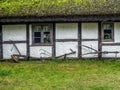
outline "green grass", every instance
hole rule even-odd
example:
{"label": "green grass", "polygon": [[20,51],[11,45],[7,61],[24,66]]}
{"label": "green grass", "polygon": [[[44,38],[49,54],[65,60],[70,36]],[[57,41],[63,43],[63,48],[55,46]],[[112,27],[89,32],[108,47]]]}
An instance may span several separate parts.
{"label": "green grass", "polygon": [[104,61],[86,60],[82,61],[78,60],[69,60],[65,61],[59,60],[57,61],[24,61],[19,63],[5,62],[0,62],[0,90],[120,90],[120,62],[119,60],[115,61],[109,61],[109,60],[102,62]]}

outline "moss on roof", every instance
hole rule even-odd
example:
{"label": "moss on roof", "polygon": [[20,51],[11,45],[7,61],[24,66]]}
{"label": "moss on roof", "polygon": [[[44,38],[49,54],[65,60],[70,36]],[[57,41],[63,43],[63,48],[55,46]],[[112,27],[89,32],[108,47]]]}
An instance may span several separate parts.
{"label": "moss on roof", "polygon": [[108,14],[120,14],[120,0],[1,0],[0,3],[0,17],[18,16],[20,17],[21,16],[58,16],[75,15],[91,15]]}

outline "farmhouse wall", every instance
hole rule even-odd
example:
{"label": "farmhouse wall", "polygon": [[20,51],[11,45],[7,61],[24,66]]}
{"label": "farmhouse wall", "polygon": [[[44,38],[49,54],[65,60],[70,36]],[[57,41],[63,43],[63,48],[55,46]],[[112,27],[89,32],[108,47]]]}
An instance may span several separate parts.
{"label": "farmhouse wall", "polygon": [[[83,45],[96,49],[97,51],[98,49],[98,23],[82,23],[82,35],[81,33],[82,37],[82,41],[83,39],[82,44]],[[83,46],[82,47],[82,57],[85,57],[83,58],[88,57],[86,58],[90,57],[94,58],[92,57],[98,57],[98,54],[86,54],[89,53],[95,52],[94,51],[90,49]],[[92,41],[92,39],[94,40],[96,41]]]}
{"label": "farmhouse wall", "polygon": [[[117,51],[120,52],[120,45],[118,45],[115,43],[120,43],[120,23],[119,22],[115,22],[117,23],[114,23],[114,42],[103,42],[103,44],[107,44],[107,43],[112,44],[113,44],[115,45],[104,45],[106,46],[103,45],[102,47],[102,51],[106,51],[115,52]],[[120,53],[117,54],[117,55],[114,53],[110,53],[106,54],[102,54],[102,57],[110,57],[111,58],[120,57]]]}
{"label": "farmhouse wall", "polygon": [[[76,51],[76,54],[70,55],[67,57],[78,57],[78,42],[77,41],[73,41],[69,39],[78,39],[78,24],[76,23],[57,23],[56,26],[56,39],[60,39],[61,41],[62,42],[56,42],[56,56],[62,55],[68,53],[72,52],[69,50],[72,49],[74,51]],[[64,40],[65,38],[67,42],[63,41],[62,40]],[[70,41],[67,41],[68,40]]]}
{"label": "farmhouse wall", "polygon": [[[9,43],[10,40],[15,41],[25,41],[26,39],[26,25],[3,25],[2,28],[3,32],[2,30],[3,34],[3,42],[8,41]],[[12,57],[10,56],[14,54],[18,54],[18,53],[14,46],[12,45],[14,44],[10,44],[7,43],[3,44],[3,57],[4,59],[8,59]],[[18,44],[15,45],[19,48],[19,50],[22,55],[26,55],[26,43],[20,43]]]}
{"label": "farmhouse wall", "polygon": [[32,25],[29,26],[30,30],[30,46],[29,44],[30,48],[30,56],[39,58],[42,57],[52,57],[52,46],[43,46],[37,45],[39,46],[32,45]]}

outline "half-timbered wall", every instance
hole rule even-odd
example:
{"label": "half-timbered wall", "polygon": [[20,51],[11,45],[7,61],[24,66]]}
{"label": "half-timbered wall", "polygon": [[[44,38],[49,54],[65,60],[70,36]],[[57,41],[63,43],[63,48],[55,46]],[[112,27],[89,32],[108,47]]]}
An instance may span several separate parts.
{"label": "half-timbered wall", "polygon": [[29,26],[30,30],[30,46],[29,44],[30,48],[30,56],[38,58],[43,57],[52,57],[52,47],[54,46],[46,45],[47,46],[41,45],[32,45],[32,25]]}
{"label": "half-timbered wall", "polygon": [[[81,32],[82,38],[82,45],[84,45],[95,49],[98,50],[98,23],[82,23],[81,27],[82,29],[82,34]],[[89,54],[93,52],[94,52],[94,51],[90,49],[83,46],[82,47],[82,57],[93,57],[91,58],[95,57],[99,57],[98,56],[97,54]]]}
{"label": "half-timbered wall", "polygon": [[76,23],[57,23],[56,26],[56,56],[62,55],[67,53],[71,52],[70,49],[73,49],[71,50],[76,51],[76,54],[70,55],[67,57],[78,57],[78,40],[77,42],[78,36],[78,24]]}
{"label": "half-timbered wall", "polygon": [[19,50],[22,55],[26,55],[26,43],[19,43],[20,42],[25,42],[26,40],[26,25],[4,25],[2,26],[3,38],[3,58],[6,59],[7,59],[11,58],[11,55],[15,54],[19,54],[18,53],[17,51],[13,45],[10,41],[11,39],[12,41],[19,42],[15,44],[17,45],[15,46],[17,46]]}
{"label": "half-timbered wall", "polygon": [[[115,22],[117,23],[114,23],[114,41],[112,42],[102,42],[102,51],[115,52],[117,51],[120,52],[120,23],[119,22]],[[107,54],[102,54],[102,57],[107,57],[114,58],[118,57],[119,58],[120,57],[120,53],[117,54],[113,53],[109,53]]]}

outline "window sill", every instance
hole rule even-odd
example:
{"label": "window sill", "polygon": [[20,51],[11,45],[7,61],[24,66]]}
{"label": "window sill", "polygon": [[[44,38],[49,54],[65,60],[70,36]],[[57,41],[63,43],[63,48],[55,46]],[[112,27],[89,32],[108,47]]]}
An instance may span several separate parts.
{"label": "window sill", "polygon": [[102,40],[102,42],[114,42],[114,40]]}
{"label": "window sill", "polygon": [[44,44],[40,43],[42,44],[33,44],[30,46],[53,46],[53,44],[52,43],[48,43]]}

